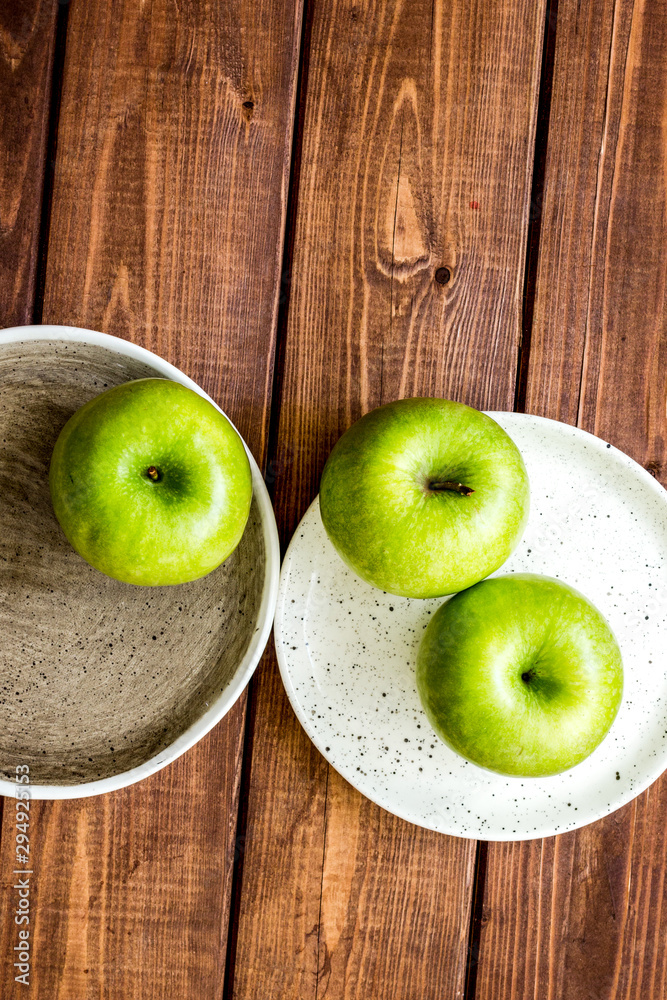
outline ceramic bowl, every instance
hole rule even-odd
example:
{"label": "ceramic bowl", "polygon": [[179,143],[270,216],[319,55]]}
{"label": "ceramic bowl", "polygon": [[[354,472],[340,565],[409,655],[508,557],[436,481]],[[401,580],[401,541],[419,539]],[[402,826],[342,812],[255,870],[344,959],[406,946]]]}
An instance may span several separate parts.
{"label": "ceramic bowl", "polygon": [[60,326],[19,327],[0,332],[0,730],[0,794],[14,794],[16,767],[28,764],[32,797],[48,799],[73,798],[107,792],[136,782],[164,767],[202,738],[228,712],[247,684],[268,641],[276,604],[280,559],[276,523],[265,484],[250,452],[254,492],[250,515],[241,543],[223,565],[200,581],[172,587],[138,587],[114,581],[92,568],[70,547],[52,512],[48,482],[49,457],[61,428],[75,410],[104,389],[138,377],[171,378],[209,398],[189,377],[147,350],[106,334]]}

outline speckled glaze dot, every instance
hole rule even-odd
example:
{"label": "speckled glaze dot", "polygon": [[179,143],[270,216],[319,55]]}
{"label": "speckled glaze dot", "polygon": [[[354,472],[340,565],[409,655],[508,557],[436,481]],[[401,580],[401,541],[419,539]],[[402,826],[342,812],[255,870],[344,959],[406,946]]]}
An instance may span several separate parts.
{"label": "speckled glaze dot", "polygon": [[569,425],[524,414],[490,413],[518,444],[528,469],[533,505],[527,530],[517,550],[497,573],[534,572],[559,578],[583,592],[607,618],[621,647],[625,673],[624,700],[609,734],[589,758],[568,772],[542,779],[510,778],[482,770],[455,754],[436,737],[420,705],[415,684],[415,658],[423,632],[441,601],[404,600],[371,588],[347,569],[324,534],[316,499],[298,527],[284,560],[275,629],[279,665],[290,700],[308,735],[333,766],[368,798],[408,821],[447,834],[491,840],[520,840],[548,836],[581,827],[615,810],[645,789],[667,766],[667,493],[646,470],[605,442]]}

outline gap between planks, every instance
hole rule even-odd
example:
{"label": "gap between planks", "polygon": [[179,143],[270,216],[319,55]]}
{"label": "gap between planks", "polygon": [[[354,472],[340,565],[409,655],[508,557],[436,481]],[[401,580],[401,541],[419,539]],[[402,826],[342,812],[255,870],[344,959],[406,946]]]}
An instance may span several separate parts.
{"label": "gap between planks", "polygon": [[[314,0],[304,0],[302,8],[295,104],[292,114],[293,129],[285,228],[280,276],[280,287],[266,455],[265,481],[273,504],[275,477],[279,470],[278,436],[283,382],[286,332],[289,308],[295,225],[297,215],[302,146]],[[223,995],[223,1000],[233,1000],[238,927],[243,887],[243,871],[256,711],[255,681],[251,677],[247,690],[247,696],[235,842],[236,846],[233,865]],[[268,641],[273,641],[273,633]]]}
{"label": "gap between planks", "polygon": [[[549,133],[556,41],[558,6],[559,0],[547,0],[543,33],[543,44],[533,160],[533,168],[526,249],[521,339],[519,343],[516,376],[514,411],[525,413],[526,396],[540,244],[542,211]],[[488,858],[488,842],[478,841],[475,860],[470,918],[464,1000],[475,1000],[481,935],[483,924],[486,874]]]}
{"label": "gap between planks", "polygon": [[518,354],[514,411],[525,413],[531,342],[538,269],[542,214],[548,143],[555,55],[558,6],[559,0],[547,0],[543,41],[543,48],[535,139],[528,233],[527,238],[521,337]]}
{"label": "gap between planks", "polygon": [[42,323],[48,249],[51,221],[51,213],[62,91],[64,72],[69,11],[69,2],[59,0],[56,24],[53,65],[52,70],[45,163],[42,184],[42,199],[40,225],[37,247],[37,269],[32,321],[36,326]]}

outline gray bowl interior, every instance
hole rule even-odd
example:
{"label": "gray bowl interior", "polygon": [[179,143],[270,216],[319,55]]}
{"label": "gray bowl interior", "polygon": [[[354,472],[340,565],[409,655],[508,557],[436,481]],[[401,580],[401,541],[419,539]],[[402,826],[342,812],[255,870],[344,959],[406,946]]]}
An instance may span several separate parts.
{"label": "gray bowl interior", "polygon": [[0,776],[13,780],[16,764],[29,764],[32,784],[75,785],[115,775],[141,765],[166,748],[203,715],[229,684],[256,630],[266,567],[266,555],[258,505],[254,498],[249,521],[240,546],[221,567],[200,581],[174,587],[142,588],[111,580],[88,565],[69,545],[53,514],[48,487],[48,467],[53,446],[63,424],[79,406],[106,388],[131,379],[159,374],[147,365],[99,347],[63,342],[29,341],[0,346]]}

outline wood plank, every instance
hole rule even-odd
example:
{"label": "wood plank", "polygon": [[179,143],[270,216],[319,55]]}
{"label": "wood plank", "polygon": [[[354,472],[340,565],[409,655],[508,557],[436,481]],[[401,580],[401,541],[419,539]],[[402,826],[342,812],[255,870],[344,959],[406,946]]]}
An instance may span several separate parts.
{"label": "wood plank", "polygon": [[0,119],[2,124],[0,152],[0,328],[30,323],[32,319],[37,261],[52,70],[58,5],[57,0],[5,0],[0,9]]}
{"label": "wood plank", "polygon": [[[667,131],[667,28],[664,5],[614,0],[583,6],[572,0],[559,3],[551,120],[546,167],[544,209],[527,390],[527,411],[578,424],[621,447],[667,485],[665,387],[667,357],[664,246],[667,235]],[[602,821],[565,836],[527,844],[490,844],[477,987],[478,1000],[595,997],[601,1000],[663,1000],[667,992],[666,919],[663,901],[666,859],[667,780],[663,777],[632,803]]]}
{"label": "wood plank", "polygon": [[[290,303],[281,386],[278,455],[285,467],[276,481],[276,506],[284,543],[317,490],[321,468],[334,442],[353,420],[380,402],[417,393],[450,396],[479,406],[511,408],[514,396],[544,5],[497,0],[471,5],[456,0],[316,1],[312,7],[312,28]],[[421,999],[463,996],[475,842],[445,837],[409,826],[362,798],[314,751],[290,710],[274,662],[266,663],[256,682],[256,716],[234,990],[234,997]],[[446,284],[434,279],[439,267],[450,270]]]}
{"label": "wood plank", "polygon": [[[196,0],[192,2],[71,0],[44,303],[44,321],[79,325],[115,333],[154,349],[198,381],[231,415],[262,464],[266,449],[300,27],[300,4],[283,0]],[[177,762],[143,783],[114,794],[80,802],[37,804],[31,816],[36,878],[34,996],[54,998],[222,997],[244,721],[244,698],[212,733]],[[3,837],[3,879],[10,870],[10,816]],[[1,937],[7,955],[13,945],[14,925],[4,920]],[[0,994],[11,995],[11,969],[3,965]]]}

